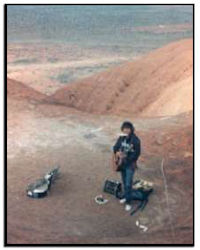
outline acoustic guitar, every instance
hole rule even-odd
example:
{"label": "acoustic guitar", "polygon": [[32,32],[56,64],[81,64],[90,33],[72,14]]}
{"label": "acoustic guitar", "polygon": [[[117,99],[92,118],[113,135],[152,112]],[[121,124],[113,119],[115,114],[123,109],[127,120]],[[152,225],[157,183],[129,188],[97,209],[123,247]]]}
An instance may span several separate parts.
{"label": "acoustic guitar", "polygon": [[124,166],[123,162],[125,157],[124,153],[122,151],[120,155],[113,154],[112,159],[112,161],[113,169],[118,172],[123,170]]}

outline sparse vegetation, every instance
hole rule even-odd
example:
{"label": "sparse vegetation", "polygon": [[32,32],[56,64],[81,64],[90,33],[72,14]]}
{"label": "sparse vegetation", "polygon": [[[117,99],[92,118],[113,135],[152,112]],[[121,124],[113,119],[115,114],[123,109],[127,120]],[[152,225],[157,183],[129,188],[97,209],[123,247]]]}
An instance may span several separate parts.
{"label": "sparse vegetation", "polygon": [[55,63],[59,61],[59,59],[58,58],[54,58],[50,57],[51,58],[47,58],[48,62],[53,63]]}
{"label": "sparse vegetation", "polygon": [[24,58],[20,59],[19,59],[12,62],[12,64],[29,64],[36,63],[39,61],[35,58],[29,58],[31,59],[26,58],[22,59]]}
{"label": "sparse vegetation", "polygon": [[112,108],[111,104],[107,104],[106,107],[106,109],[107,111],[111,109]]}
{"label": "sparse vegetation", "polygon": [[74,78],[71,72],[65,72],[54,76],[50,76],[50,79],[53,80],[59,81],[59,82],[63,84],[68,83],[74,80]]}

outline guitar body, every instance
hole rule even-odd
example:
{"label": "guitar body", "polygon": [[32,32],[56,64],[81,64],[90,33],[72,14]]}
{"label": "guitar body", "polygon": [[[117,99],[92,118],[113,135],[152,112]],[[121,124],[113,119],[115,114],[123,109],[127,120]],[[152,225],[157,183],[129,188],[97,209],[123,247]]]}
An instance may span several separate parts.
{"label": "guitar body", "polygon": [[115,155],[114,153],[113,156],[112,161],[113,169],[118,172],[123,170],[124,166],[123,162],[123,158]]}

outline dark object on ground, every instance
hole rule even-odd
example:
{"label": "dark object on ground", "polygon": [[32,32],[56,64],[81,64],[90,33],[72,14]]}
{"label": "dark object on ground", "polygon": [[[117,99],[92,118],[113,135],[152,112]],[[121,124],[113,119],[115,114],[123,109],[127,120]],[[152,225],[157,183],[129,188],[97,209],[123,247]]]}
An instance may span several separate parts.
{"label": "dark object on ground", "polygon": [[153,188],[149,190],[134,190],[133,188],[132,193],[132,200],[136,200],[140,201],[139,205],[134,209],[132,210],[130,215],[132,215],[138,211],[139,209],[143,210],[147,204],[148,203],[148,199],[149,195],[153,192]]}
{"label": "dark object on ground", "polygon": [[118,197],[118,196],[122,191],[122,185],[119,181],[113,180],[106,180],[105,182],[103,191],[113,195],[116,197]]}
{"label": "dark object on ground", "polygon": [[[132,215],[138,211],[139,209],[143,210],[144,209],[148,202],[149,195],[153,192],[153,183],[143,180],[135,180],[133,184],[132,194],[132,198],[133,202],[135,200],[140,201],[139,205],[131,211],[130,215]],[[110,193],[111,194],[115,196],[116,198],[121,199],[123,198],[122,185],[119,181],[114,180],[110,181],[111,180],[106,180],[104,187],[104,192]]]}
{"label": "dark object on ground", "polygon": [[58,178],[59,171],[59,167],[57,167],[55,168],[49,172],[42,178],[35,181],[35,183],[29,184],[26,191],[28,196],[32,198],[42,198],[46,196],[47,196],[49,190],[50,190],[52,182],[54,181],[57,176]]}
{"label": "dark object on ground", "polygon": [[153,192],[153,184],[154,183],[143,180],[135,180],[133,184],[132,196],[132,200],[136,200],[140,201],[139,205],[131,211],[130,215],[132,215],[138,211],[139,209],[143,210],[147,204],[148,203],[148,199],[149,195]]}

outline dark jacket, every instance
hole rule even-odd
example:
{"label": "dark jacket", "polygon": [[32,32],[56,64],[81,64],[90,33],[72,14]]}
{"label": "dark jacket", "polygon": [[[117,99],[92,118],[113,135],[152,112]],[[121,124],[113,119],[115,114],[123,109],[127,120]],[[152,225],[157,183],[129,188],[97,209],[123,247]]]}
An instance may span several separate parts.
{"label": "dark jacket", "polygon": [[113,152],[115,153],[118,151],[125,151],[127,156],[124,163],[125,165],[129,165],[137,161],[140,155],[141,150],[141,146],[140,139],[133,133],[129,136],[120,136],[117,141],[115,145],[113,147]]}

